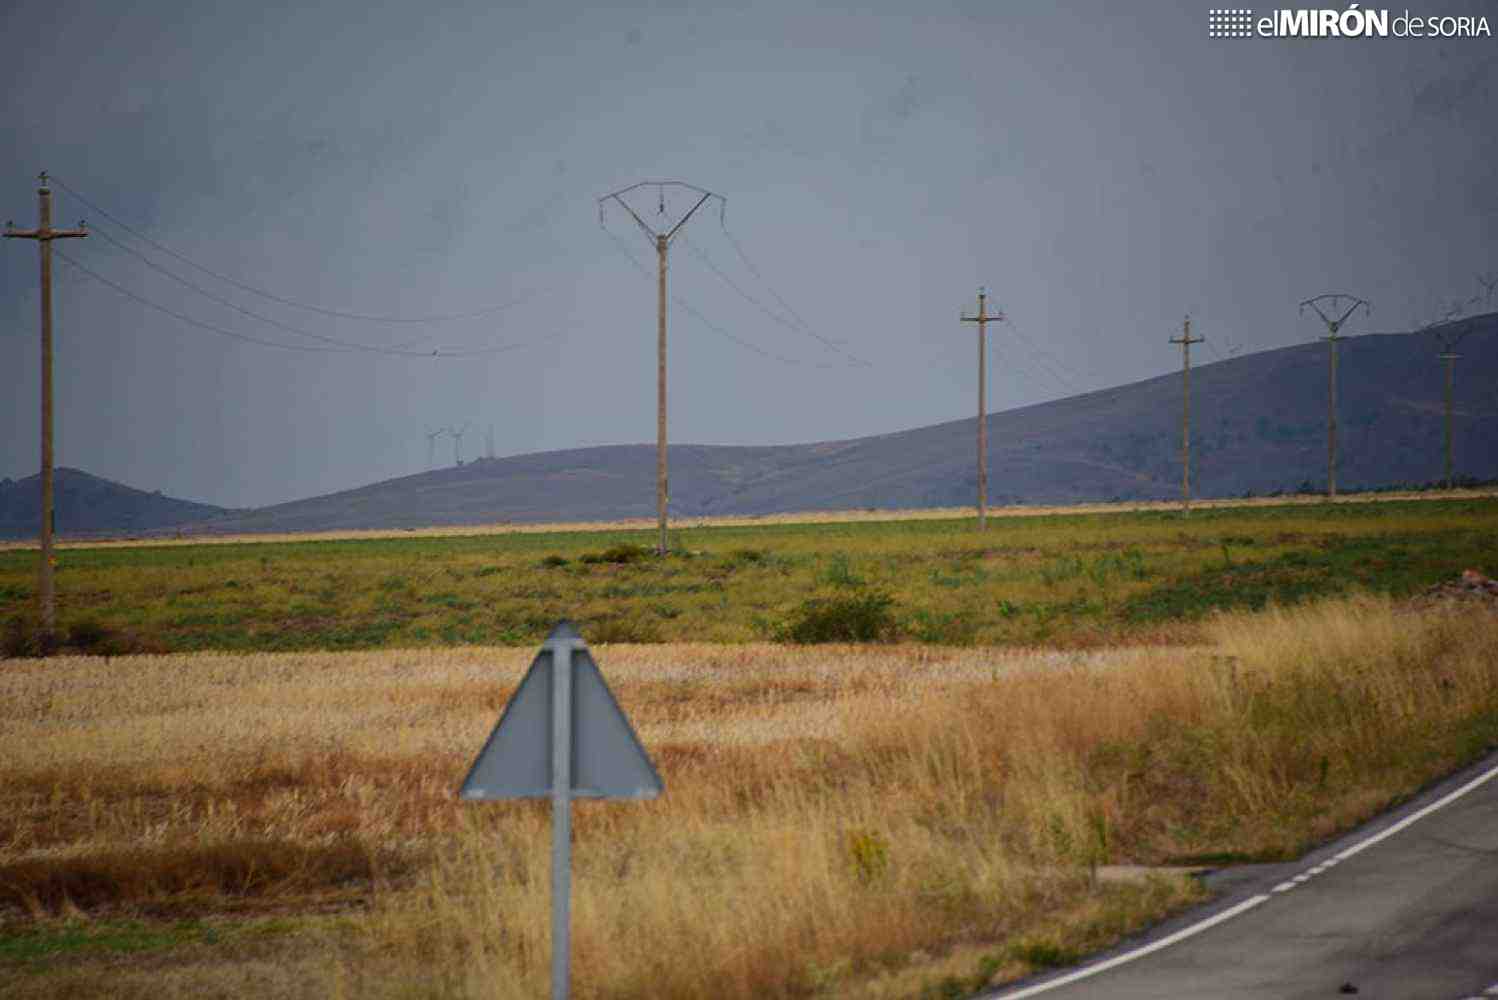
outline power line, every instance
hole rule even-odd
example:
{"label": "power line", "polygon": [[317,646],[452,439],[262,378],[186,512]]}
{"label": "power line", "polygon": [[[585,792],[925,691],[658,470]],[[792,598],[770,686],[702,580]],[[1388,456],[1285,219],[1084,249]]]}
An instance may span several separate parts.
{"label": "power line", "polygon": [[[773,321],[792,332],[811,337],[830,349],[845,356],[857,366],[872,367],[871,363],[843,348],[835,341],[820,334],[807,325],[769,285],[752,265],[750,270],[770,291],[791,316],[795,317],[798,325],[787,320],[741,287],[711,259],[705,249],[684,238],[689,249],[711,270],[741,297],[758,309]],[[732,241],[746,265],[749,261],[738,246],[737,241]],[[724,226],[724,235],[730,235]]]}
{"label": "power line", "polygon": [[766,358],[790,366],[803,366],[822,368],[832,368],[836,366],[823,362],[806,362],[800,359],[790,358],[768,350],[738,336],[711,320],[689,302],[673,293],[670,300],[689,313],[710,330]]}
{"label": "power line", "polygon": [[785,310],[792,317],[804,328],[810,330],[809,326],[794,308],[779,294],[745,252],[739,242],[727,228],[725,222],[722,226],[723,234],[733,248],[743,264],[767,289],[770,293]]}
{"label": "power line", "polygon": [[[709,319],[689,302],[674,293],[669,299],[686,311],[710,330],[742,347],[763,357],[790,366],[800,366],[806,363],[799,359],[791,358],[769,351],[752,342],[738,336]],[[607,226],[600,213],[600,227],[636,270],[648,279],[652,276],[647,266],[638,259],[621,237]],[[831,368],[836,366],[824,363],[810,363],[810,367]]]}
{"label": "power line", "polygon": [[[331,337],[287,324],[241,305],[208,290],[164,267],[103,231],[97,231],[99,236],[113,246],[133,256],[148,267],[206,298],[251,318],[268,324],[289,333],[355,351],[378,353],[401,352],[401,347],[380,347]],[[403,352],[416,356],[430,356],[420,352]]]}
{"label": "power line", "polygon": [[682,241],[698,259],[744,300],[755,307],[774,322],[798,333],[803,331],[772,310],[757,298],[746,291],[715,263],[703,248],[698,246],[683,235]]}
{"label": "power line", "polygon": [[207,275],[250,293],[287,306],[338,318],[393,324],[433,324],[476,318],[509,309],[528,301],[536,293],[530,293],[513,300],[462,313],[411,317],[359,313],[328,308],[287,298],[251,285],[240,280],[205,267],[183,254],[146,235],[88,199],[65,183],[53,177],[55,183],[92,210],[154,248]]}
{"label": "power line", "polygon": [[[266,340],[199,320],[152,301],[101,275],[60,251],[56,251],[58,256],[75,269],[144,306],[173,317],[186,324],[236,340],[274,348],[312,353],[343,354],[360,353],[350,347],[323,347]],[[368,348],[367,352],[392,356],[419,357],[465,358],[499,353],[530,346],[530,342],[492,348],[450,352],[422,352],[394,349],[380,349]]]}
{"label": "power line", "polygon": [[[1006,321],[1013,333],[1029,348],[1037,370],[1046,375],[1065,393],[1077,394],[1082,391],[1071,379],[1062,375],[1048,363],[1047,358],[1053,357],[1043,351],[1032,341],[1025,334],[1014,321],[1012,316],[1006,315]],[[1060,365],[1059,361],[1055,361],[1056,366]]]}

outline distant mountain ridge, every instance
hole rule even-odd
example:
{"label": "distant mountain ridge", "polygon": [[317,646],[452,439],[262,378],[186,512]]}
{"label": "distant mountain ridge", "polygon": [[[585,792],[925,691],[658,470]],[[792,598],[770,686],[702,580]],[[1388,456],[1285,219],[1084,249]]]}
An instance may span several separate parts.
{"label": "distant mountain ridge", "polygon": [[[180,523],[191,533],[285,532],[419,527],[504,522],[584,521],[655,516],[655,446],[613,445],[485,459],[321,496],[251,510],[200,515],[208,506],[189,504],[195,516]],[[976,486],[974,418],[871,437],[783,446],[672,445],[669,454],[672,516],[747,515],[822,509],[947,507],[973,504]],[[1177,371],[1140,382],[988,415],[989,500],[995,504],[1159,499],[1179,497],[1182,379]],[[1192,372],[1193,486],[1198,497],[1231,497],[1326,484],[1327,346],[1313,342],[1195,366]],[[1443,475],[1444,373],[1437,334],[1429,332],[1348,337],[1339,347],[1339,487],[1346,490],[1435,481]],[[1456,370],[1453,423],[1456,470],[1460,477],[1498,479],[1498,314],[1488,314],[1442,328],[1466,330]],[[0,507],[0,525],[19,523]],[[141,530],[125,525],[77,530]],[[59,505],[59,531],[70,529]],[[35,535],[34,519],[20,533]]]}
{"label": "distant mountain ridge", "polygon": [[[59,535],[109,534],[137,532],[191,525],[210,519],[238,513],[231,509],[179,499],[137,489],[69,467],[57,467],[54,476],[54,524]],[[37,536],[41,506],[40,474],[17,480],[0,480],[0,538],[33,538]]]}

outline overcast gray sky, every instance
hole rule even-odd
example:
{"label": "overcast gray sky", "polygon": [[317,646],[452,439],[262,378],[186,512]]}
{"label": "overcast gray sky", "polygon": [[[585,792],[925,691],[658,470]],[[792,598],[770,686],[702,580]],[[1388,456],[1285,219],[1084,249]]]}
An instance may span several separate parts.
{"label": "overcast gray sky", "polygon": [[[969,415],[975,400],[975,329],[957,321],[983,284],[1014,325],[991,327],[990,408],[997,411],[1176,370],[1180,351],[1167,342],[1190,310],[1205,359],[1311,340],[1322,332],[1295,304],[1322,291],[1358,293],[1375,307],[1349,331],[1403,330],[1480,291],[1475,274],[1498,269],[1498,50],[1494,39],[1209,39],[1207,2],[805,4],[538,5],[523,12],[487,3],[119,3],[9,0],[0,12],[7,57],[0,65],[0,218],[36,225],[35,173],[43,168],[102,210],[205,268],[285,299],[338,312],[415,317],[518,305],[466,320],[428,325],[364,322],[291,307],[226,284],[140,242],[59,186],[54,225],[85,218],[98,235],[54,246],[141,299],[250,338],[323,349],[334,345],[286,330],[429,356],[275,349],[192,327],[56,261],[58,461],[139,487],[231,506],[280,502],[423,470],[429,428],[471,422],[462,453],[480,455],[491,424],[497,454],[655,440],[655,252],[631,219],[616,207],[599,225],[598,196],[644,179],[682,179],[726,197],[726,232],[714,205],[690,220],[671,253],[671,291],[718,329],[674,304],[670,314],[670,438],[677,443],[785,444],[889,432]],[[0,475],[29,476],[39,467],[37,245],[8,239],[0,257]],[[202,296],[108,242],[106,235],[219,297],[280,323],[272,326]],[[1421,15],[1483,15],[1498,29],[1498,3],[1430,0]],[[510,346],[517,349],[456,359],[427,353]],[[659,201],[647,189],[633,203],[654,222]],[[453,440],[440,439],[438,463],[452,463]]]}

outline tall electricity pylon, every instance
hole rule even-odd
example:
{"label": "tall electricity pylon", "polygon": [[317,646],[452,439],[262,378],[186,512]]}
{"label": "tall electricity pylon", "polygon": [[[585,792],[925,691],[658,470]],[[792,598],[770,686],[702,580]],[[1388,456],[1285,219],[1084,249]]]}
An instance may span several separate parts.
{"label": "tall electricity pylon", "polygon": [[986,312],[986,289],[980,287],[977,316],[961,315],[961,322],[976,322],[978,331],[978,400],[977,423],[977,525],[980,531],[986,529],[987,474],[987,448],[986,425],[987,419],[986,396],[986,324],[990,321],[1005,321],[1002,311],[991,315]]}
{"label": "tall electricity pylon", "polygon": [[461,441],[464,434],[466,434],[471,425],[470,421],[465,423],[461,428],[451,427],[446,430],[454,439],[454,446],[455,466],[461,465]]}
{"label": "tall electricity pylon", "polygon": [[1178,338],[1171,338],[1170,343],[1181,343],[1183,354],[1183,427],[1182,450],[1183,477],[1182,482],[1182,501],[1183,513],[1189,513],[1191,496],[1190,475],[1190,345],[1204,341],[1202,337],[1192,338],[1189,314],[1183,319],[1183,335]]}
{"label": "tall electricity pylon", "polygon": [[[644,181],[598,198],[601,217],[607,201],[615,201],[627,211],[654,245],[658,258],[658,344],[657,497],[659,536],[657,554],[663,557],[667,551],[667,516],[668,494],[667,443],[667,291],[668,253],[670,241],[708,199],[717,198],[720,204],[720,218],[726,207],[726,200],[722,196],[680,181]],[[652,227],[625,201],[624,196],[643,188],[655,188],[658,195],[658,217],[662,218],[661,228]],[[667,188],[682,188],[699,197],[678,221],[667,227],[665,193]]]}
{"label": "tall electricity pylon", "polygon": [[55,598],[53,540],[54,531],[53,394],[53,343],[51,277],[51,241],[60,238],[81,238],[87,236],[86,226],[81,221],[77,230],[55,230],[51,228],[51,195],[46,172],[41,172],[38,179],[39,223],[35,230],[17,231],[8,220],[4,237],[36,240],[39,246],[40,262],[41,328],[41,502],[39,585],[38,589],[43,649],[51,649],[55,635]]}
{"label": "tall electricity pylon", "polygon": [[[1330,352],[1328,407],[1328,498],[1336,498],[1336,442],[1337,344],[1339,340],[1339,331],[1347,319],[1359,306],[1363,307],[1366,316],[1371,310],[1370,304],[1359,297],[1341,293],[1326,293],[1301,302],[1299,308],[1301,315],[1308,305],[1316,312],[1328,329],[1328,335],[1323,338],[1329,342]],[[1331,314],[1341,313],[1334,318],[1321,308],[1325,301]],[[1344,300],[1350,303],[1344,311],[1340,305]]]}

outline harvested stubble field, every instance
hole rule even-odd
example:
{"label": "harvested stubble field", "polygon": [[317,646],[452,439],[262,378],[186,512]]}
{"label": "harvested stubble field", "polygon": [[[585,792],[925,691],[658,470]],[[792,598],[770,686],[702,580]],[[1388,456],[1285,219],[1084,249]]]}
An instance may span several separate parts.
{"label": "harvested stubble field", "polygon": [[[981,534],[965,519],[937,519],[688,527],[673,532],[673,555],[654,558],[650,531],[563,531],[397,538],[65,549],[58,556],[59,620],[67,646],[78,652],[261,651],[492,645],[534,646],[562,616],[576,620],[590,641],[743,643],[830,638],[902,640],[949,645],[1039,644],[1075,647],[1198,641],[1200,618],[1214,609],[1249,609],[1365,590],[1405,597],[1470,568],[1498,570],[1498,499],[1469,497],[1436,500],[1223,507],[1181,515],[1167,510],[998,518]],[[10,619],[5,647],[25,652],[25,610],[35,598],[35,551],[0,551],[0,623]]]}
{"label": "harvested stubble field", "polygon": [[[1168,871],[1134,882],[1107,879],[1108,865],[1176,866],[1289,857],[1498,744],[1498,622],[1489,610],[1460,604],[1415,607],[1360,596],[1285,610],[1212,616],[1198,626],[1204,645],[1065,652],[928,646],[603,645],[594,654],[665,778],[667,794],[651,803],[580,803],[575,812],[574,983],[578,997],[956,996],[1035,967],[1067,961],[1202,895],[1194,881]],[[544,803],[460,805],[455,787],[528,663],[531,650],[466,647],[349,653],[209,654],[7,661],[0,670],[0,907],[0,995],[19,997],[540,997],[547,993],[548,829]]]}

